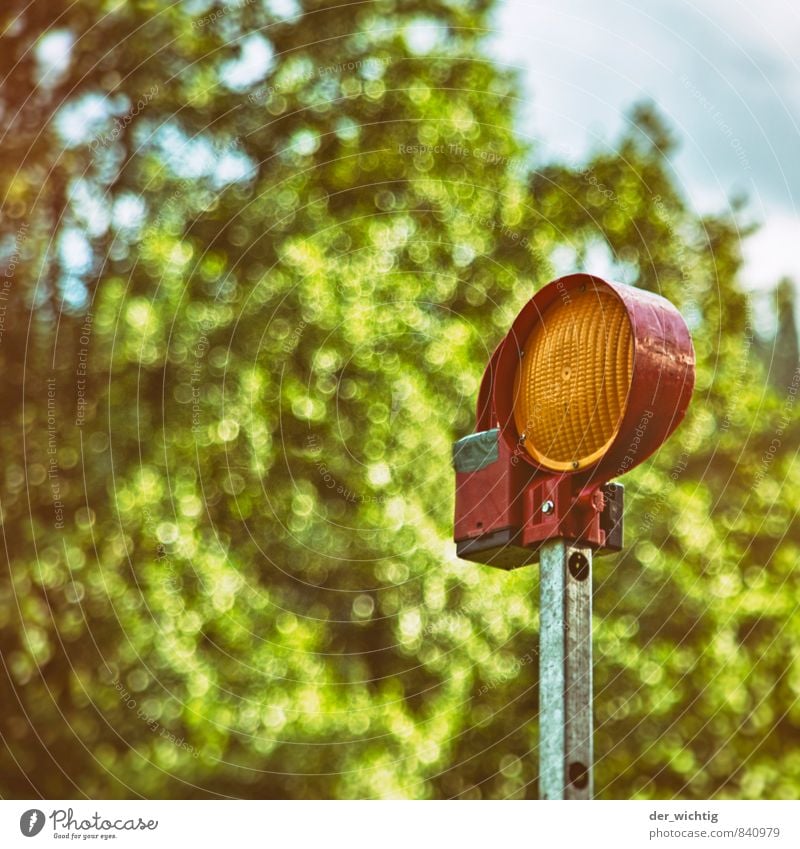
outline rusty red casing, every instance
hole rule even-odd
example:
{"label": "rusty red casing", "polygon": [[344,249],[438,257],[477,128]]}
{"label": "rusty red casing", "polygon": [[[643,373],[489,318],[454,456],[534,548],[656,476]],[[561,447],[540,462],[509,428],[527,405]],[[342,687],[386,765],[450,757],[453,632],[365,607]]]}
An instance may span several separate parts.
{"label": "rusty red casing", "polygon": [[[546,539],[564,538],[602,550],[617,550],[621,547],[622,487],[608,482],[644,461],[669,437],[685,416],[694,386],[695,357],[689,330],[677,309],[666,299],[654,293],[614,283],[589,274],[573,274],[553,281],[537,292],[523,308],[487,364],[479,392],[475,433],[454,445],[456,480],[455,535],[459,556],[509,569],[537,560],[537,549]],[[539,465],[521,443],[514,419],[515,379],[521,353],[532,330],[555,300],[588,283],[607,288],[623,303],[632,329],[633,357],[630,386],[622,420],[616,436],[606,452],[593,466],[573,472],[556,473]],[[482,456],[478,444],[482,438],[487,447],[496,438],[496,449]],[[466,448],[476,454],[471,463]]]}

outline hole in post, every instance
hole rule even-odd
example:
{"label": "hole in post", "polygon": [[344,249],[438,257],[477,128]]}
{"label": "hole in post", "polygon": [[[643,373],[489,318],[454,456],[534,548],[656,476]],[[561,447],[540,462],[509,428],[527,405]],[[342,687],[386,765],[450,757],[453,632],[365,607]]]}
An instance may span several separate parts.
{"label": "hole in post", "polygon": [[583,581],[587,579],[589,575],[589,560],[583,553],[575,551],[571,554],[568,560],[568,566],[571,576],[578,581]]}
{"label": "hole in post", "polygon": [[582,763],[578,762],[571,762],[568,768],[568,779],[571,784],[578,789],[584,789],[588,786],[589,778],[588,768]]}

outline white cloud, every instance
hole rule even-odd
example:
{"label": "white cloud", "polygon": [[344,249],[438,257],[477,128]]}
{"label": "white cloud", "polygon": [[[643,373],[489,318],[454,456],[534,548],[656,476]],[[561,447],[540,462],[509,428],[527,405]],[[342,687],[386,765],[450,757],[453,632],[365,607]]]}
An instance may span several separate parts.
{"label": "white cloud", "polygon": [[772,213],[759,230],[744,243],[744,252],[747,265],[746,284],[755,288],[770,287],[783,277],[790,277],[800,284],[800,217],[786,214]]}
{"label": "white cloud", "polygon": [[624,126],[625,113],[634,101],[647,97],[654,100],[681,139],[681,147],[669,165],[688,200],[703,211],[722,211],[733,193],[747,193],[753,215],[766,222],[747,250],[747,279],[773,285],[776,274],[790,273],[800,281],[800,269],[785,238],[800,217],[800,158],[796,154],[800,132],[800,79],[796,46],[800,41],[800,9],[786,0],[772,0],[749,6],[738,0],[645,0],[635,4],[618,0],[504,1],[497,16],[493,52],[499,60],[523,69],[529,100],[522,108],[522,130],[531,134],[541,154],[576,160],[592,149],[608,146]]}

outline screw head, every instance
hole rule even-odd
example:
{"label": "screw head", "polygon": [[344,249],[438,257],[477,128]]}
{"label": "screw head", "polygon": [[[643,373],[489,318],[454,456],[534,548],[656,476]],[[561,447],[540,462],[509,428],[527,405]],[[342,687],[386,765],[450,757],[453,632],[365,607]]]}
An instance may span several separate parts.
{"label": "screw head", "polygon": [[549,514],[553,512],[555,506],[553,500],[547,499],[542,505],[542,513]]}

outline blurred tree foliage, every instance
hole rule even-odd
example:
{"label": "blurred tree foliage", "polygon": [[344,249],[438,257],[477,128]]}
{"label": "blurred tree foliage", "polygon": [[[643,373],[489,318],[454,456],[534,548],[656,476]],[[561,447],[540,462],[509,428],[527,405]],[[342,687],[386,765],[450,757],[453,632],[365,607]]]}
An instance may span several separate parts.
{"label": "blurred tree foliage", "polygon": [[742,211],[700,217],[685,205],[672,176],[673,139],[651,106],[638,106],[617,149],[597,151],[584,163],[539,165],[514,131],[518,81],[486,60],[482,45],[492,5],[484,0],[382,0],[344,5],[316,2],[178,3],[9,0],[0,12],[2,148],[0,397],[5,415],[2,503],[0,790],[3,796],[536,797],[537,570],[508,575],[454,559],[450,443],[469,430],[482,365],[522,302],[566,264],[581,268],[603,252],[626,282],[662,292],[679,305],[692,325],[700,368],[695,399],[685,425],[658,455],[628,477],[628,550],[596,565],[596,780],[601,797],[796,797],[800,791],[798,618],[797,343],[790,286],[779,289],[778,344],[763,332],[739,280]]}

